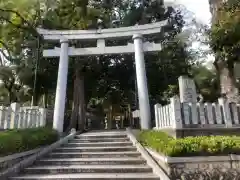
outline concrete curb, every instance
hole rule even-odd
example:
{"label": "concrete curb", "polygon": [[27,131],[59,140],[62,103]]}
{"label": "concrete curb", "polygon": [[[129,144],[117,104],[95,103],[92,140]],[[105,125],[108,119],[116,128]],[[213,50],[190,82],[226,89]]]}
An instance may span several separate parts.
{"label": "concrete curb", "polygon": [[70,140],[74,138],[76,134],[76,130],[74,128],[67,137],[62,138],[56,142],[44,148],[35,154],[29,157],[18,163],[11,168],[8,169],[4,171],[0,174],[0,179],[3,180],[7,180],[9,176],[11,176],[15,175],[21,171],[23,169],[31,165],[38,159],[42,157],[50,152],[63,144],[67,143]]}
{"label": "concrete curb", "polygon": [[152,158],[145,149],[137,140],[135,136],[133,134],[130,128],[128,128],[126,129],[127,135],[132,142],[135,147],[137,148],[138,152],[140,152],[142,156],[147,162],[148,165],[152,168],[154,173],[162,180],[170,180],[169,176],[164,172],[161,168]]}
{"label": "concrete curb", "polygon": [[167,162],[167,158],[164,156],[162,156],[158,153],[150,148],[146,147],[145,148],[148,153],[149,153],[152,158],[154,158],[159,165],[160,166],[161,166],[164,171],[170,176],[171,175],[170,173],[171,171],[169,167]]}
{"label": "concrete curb", "polygon": [[20,153],[16,153],[11,155],[5,156],[0,158],[0,163],[7,162],[5,161],[10,161],[26,156],[37,153],[37,152],[41,150],[43,148],[38,148],[31,150],[22,152]]}
{"label": "concrete curb", "polygon": [[6,170],[10,168],[16,164],[20,162],[28,157],[29,157],[34,154],[38,152],[45,147],[47,146],[43,146],[43,147],[30,150],[18,153],[13,154],[6,156],[0,158],[0,174]]}

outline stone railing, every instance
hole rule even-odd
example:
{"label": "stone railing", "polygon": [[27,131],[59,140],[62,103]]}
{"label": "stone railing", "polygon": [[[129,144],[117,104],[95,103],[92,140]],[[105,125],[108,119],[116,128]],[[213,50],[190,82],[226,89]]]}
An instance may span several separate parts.
{"label": "stone railing", "polygon": [[47,154],[51,152],[55,149],[65,144],[70,140],[74,139],[74,138],[76,134],[76,130],[74,129],[72,129],[69,135],[66,136],[60,139],[56,142],[48,146],[41,148],[40,150],[33,154],[25,158],[19,162],[14,164],[12,167],[6,169],[1,172],[0,173],[0,178],[1,180],[5,180],[9,179],[10,176],[13,176],[17,174],[22,170],[31,165],[37,160],[43,157]]}
{"label": "stone railing", "polygon": [[179,98],[177,96],[170,99],[170,104],[163,106],[159,104],[155,104],[155,117],[156,129],[160,129],[173,128],[175,129],[192,128],[240,128],[240,105],[235,103],[228,103],[228,101],[222,98],[218,99],[218,103],[181,103]]}
{"label": "stone railing", "polygon": [[36,148],[38,149],[34,149],[29,151],[18,153],[11,155],[3,157],[0,158],[0,172],[1,172],[13,166],[17,163],[18,163],[28,157],[40,151],[42,149],[40,148]]}
{"label": "stone railing", "polygon": [[44,127],[46,124],[46,109],[37,107],[20,107],[19,104],[15,103],[14,103],[9,107],[0,106],[0,128],[1,130],[10,129],[32,128],[39,127]]}

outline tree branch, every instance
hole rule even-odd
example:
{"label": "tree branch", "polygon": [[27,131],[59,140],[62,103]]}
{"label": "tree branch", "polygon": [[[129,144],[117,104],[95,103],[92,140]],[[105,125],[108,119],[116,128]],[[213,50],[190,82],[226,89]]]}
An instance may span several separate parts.
{"label": "tree branch", "polygon": [[0,11],[9,13],[13,13],[17,15],[21,20],[29,26],[32,27],[32,25],[18,12],[14,10],[8,9],[4,9],[0,8]]}
{"label": "tree branch", "polygon": [[9,58],[1,48],[0,51],[0,55],[3,55],[3,59],[1,56],[0,59],[0,66],[3,66],[4,64],[4,58],[7,59]]}
{"label": "tree branch", "polygon": [[5,18],[2,15],[0,18],[1,19],[8,22],[9,23],[13,25],[18,28],[28,30],[32,30],[32,31],[37,37],[40,36],[35,27],[28,21],[18,12],[14,10],[8,9],[4,9],[0,8],[0,12],[13,13],[16,15],[22,20],[23,24],[27,24],[27,28],[26,26],[22,26],[19,24],[15,24],[11,21],[9,19]]}
{"label": "tree branch", "polygon": [[4,45],[3,46],[7,51],[8,55],[6,55],[6,53],[2,50],[0,48],[1,52],[5,58],[11,61],[12,60],[12,56],[11,55],[10,50],[7,45],[6,43],[1,40],[0,39],[0,44]]}
{"label": "tree branch", "polygon": [[3,66],[4,62],[3,58],[0,56],[0,66]]}
{"label": "tree branch", "polygon": [[18,24],[14,24],[13,22],[6,18],[2,17],[0,17],[0,20],[7,21],[5,22],[9,23],[19,29],[29,30],[29,28]]}

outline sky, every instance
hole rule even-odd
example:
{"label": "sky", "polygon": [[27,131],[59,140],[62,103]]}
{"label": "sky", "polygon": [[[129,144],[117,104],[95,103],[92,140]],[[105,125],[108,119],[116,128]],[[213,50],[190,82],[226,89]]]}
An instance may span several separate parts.
{"label": "sky", "polygon": [[[209,4],[209,0],[175,0],[177,1],[185,6],[187,9],[195,14],[196,18],[205,24],[210,25],[211,23],[211,14]],[[205,60],[206,60],[205,65],[210,68],[212,67],[212,63],[214,60],[214,56],[212,55],[208,55]],[[208,47],[201,47],[201,45],[197,45],[196,48],[207,48],[208,50]]]}
{"label": "sky", "polygon": [[211,18],[211,16],[209,4],[209,0],[171,0],[176,2],[177,3],[184,5],[187,9],[195,14],[196,18],[206,24],[210,24]]}
{"label": "sky", "polygon": [[[165,2],[172,3],[179,5],[180,4],[186,7],[196,18],[196,19],[204,24],[209,25],[211,24],[211,14],[209,4],[209,0],[165,0]],[[213,55],[209,55],[205,58],[201,60],[204,60],[206,65],[211,69],[212,63],[214,61],[214,57]],[[209,47],[201,45],[199,42],[193,42],[193,46],[191,47],[198,49],[198,48],[205,49],[209,49]]]}
{"label": "sky", "polygon": [[[209,4],[209,0],[175,0],[179,3],[184,5],[187,9],[195,14],[196,19],[197,19],[203,23],[207,25],[210,25],[211,21],[211,14]],[[212,55],[208,55],[205,59],[204,57],[205,62],[206,63],[204,63],[207,67],[212,68],[212,63],[214,60],[214,56]],[[196,43],[196,48],[204,48],[208,49],[210,47],[203,47],[203,46]]]}
{"label": "sky", "polygon": [[183,5],[196,16],[196,18],[206,24],[210,24],[211,18],[211,16],[209,4],[209,0],[164,0],[164,1],[167,5],[168,3],[172,5],[172,4],[179,5],[179,4]]}

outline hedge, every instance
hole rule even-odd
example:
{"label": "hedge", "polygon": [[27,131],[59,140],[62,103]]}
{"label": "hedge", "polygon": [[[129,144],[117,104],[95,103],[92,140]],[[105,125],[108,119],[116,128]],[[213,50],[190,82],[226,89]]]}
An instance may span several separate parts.
{"label": "hedge", "polygon": [[5,132],[0,132],[0,157],[16,153],[27,151],[32,149],[39,148],[39,147],[51,144],[56,141],[57,141],[58,137],[58,133],[50,128],[35,128],[31,129],[13,130],[3,131]]}
{"label": "hedge", "polygon": [[219,155],[236,154],[240,154],[240,136],[209,136],[189,137],[177,139],[174,139],[163,132],[159,131],[141,131],[138,137],[139,142],[146,146],[150,147],[162,154],[173,157],[199,156],[210,156]]}

